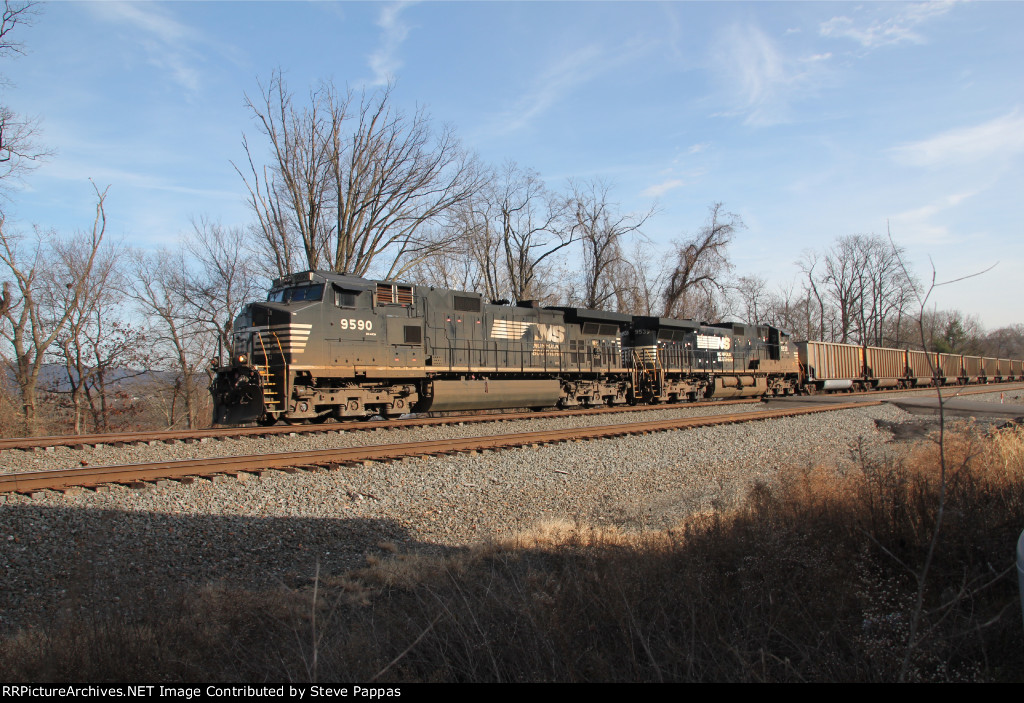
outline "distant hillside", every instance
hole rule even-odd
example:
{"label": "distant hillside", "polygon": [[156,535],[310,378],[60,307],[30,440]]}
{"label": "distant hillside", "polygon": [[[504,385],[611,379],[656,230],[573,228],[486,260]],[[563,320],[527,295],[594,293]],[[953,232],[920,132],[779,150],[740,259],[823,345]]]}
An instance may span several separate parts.
{"label": "distant hillside", "polygon": [[[174,372],[154,370],[141,370],[125,368],[113,368],[106,372],[107,382],[112,390],[123,391],[133,394],[140,392],[148,386],[172,384],[176,376]],[[38,388],[42,391],[48,391],[61,393],[70,391],[70,385],[66,369],[58,364],[47,364],[41,369]],[[10,385],[16,385],[14,371],[7,367],[6,371]]]}

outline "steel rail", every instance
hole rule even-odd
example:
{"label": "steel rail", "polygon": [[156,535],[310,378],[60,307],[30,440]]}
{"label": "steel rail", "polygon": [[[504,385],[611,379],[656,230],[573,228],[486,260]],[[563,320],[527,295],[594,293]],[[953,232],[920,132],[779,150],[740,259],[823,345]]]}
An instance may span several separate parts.
{"label": "steel rail", "polygon": [[336,467],[370,461],[390,461],[407,457],[479,451],[622,436],[773,419],[801,415],[881,405],[881,400],[865,400],[850,403],[747,412],[724,415],[533,432],[355,447],[157,462],[143,464],[61,469],[0,475],[0,493],[13,492],[26,493],[38,490],[93,486],[106,483],[135,483],[164,479],[171,479],[318,466]]}
{"label": "steel rail", "polygon": [[[750,404],[778,399],[783,396],[772,396],[765,398],[753,398],[690,402],[668,404],[579,408],[549,411],[484,414],[371,421],[359,420],[320,424],[255,427],[211,428],[196,430],[169,430],[32,437],[0,438],[0,451],[9,449],[28,450],[62,446],[81,449],[87,446],[116,445],[139,443],[165,443],[258,436],[310,434],[433,426],[449,424],[463,424],[606,414]],[[1023,390],[1022,385],[1006,386],[1001,384],[992,387],[951,386],[940,389],[946,393],[955,391],[956,396],[994,392],[998,389],[1007,390]],[[821,394],[813,397],[868,396],[912,392],[934,392],[936,388],[917,388],[913,389],[890,389],[851,393]]]}
{"label": "steel rail", "polygon": [[44,436],[0,439],[0,449],[32,449],[50,446],[65,446],[79,448],[86,446],[127,444],[149,442],[162,443],[213,438],[219,439],[241,437],[325,433],[347,431],[371,431],[380,429],[474,423],[587,415],[595,415],[697,407],[708,407],[758,403],[760,398],[666,404],[579,408],[552,411],[501,413],[398,419],[375,421],[358,420],[306,425],[283,425],[260,427],[211,428],[196,430],[168,430],[116,433]]}

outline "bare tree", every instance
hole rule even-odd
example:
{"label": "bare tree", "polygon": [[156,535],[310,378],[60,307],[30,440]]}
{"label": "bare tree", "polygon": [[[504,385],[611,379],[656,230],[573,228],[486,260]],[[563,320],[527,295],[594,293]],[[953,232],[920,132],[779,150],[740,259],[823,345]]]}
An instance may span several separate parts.
{"label": "bare tree", "polygon": [[441,241],[445,242],[445,246],[417,263],[408,271],[409,279],[422,284],[457,290],[481,292],[490,295],[489,289],[484,283],[485,273],[478,260],[477,251],[480,247],[480,242],[474,234],[474,226],[471,219],[472,213],[469,208],[460,208],[447,224],[427,233]]}
{"label": "bare tree", "polygon": [[761,321],[778,328],[793,332],[799,332],[803,324],[804,299],[796,290],[796,280],[785,284],[781,284],[773,291],[765,293],[763,306],[760,311]]}
{"label": "bare tree", "polygon": [[741,317],[746,321],[752,323],[760,323],[769,305],[769,297],[767,289],[767,280],[757,275],[741,276],[737,279],[735,287],[736,292],[739,297],[742,308]]}
{"label": "bare tree", "polygon": [[859,243],[858,234],[839,238],[834,246],[827,251],[824,258],[825,275],[823,281],[826,294],[837,310],[839,329],[837,342],[846,343],[851,341],[851,336],[863,299],[863,288],[861,284],[861,271],[865,264],[863,257],[864,253]]}
{"label": "bare tree", "polygon": [[195,265],[185,271],[183,302],[190,315],[205,325],[217,341],[218,352],[231,348],[232,322],[242,306],[268,287],[258,274],[255,262],[244,246],[245,233],[238,227],[226,227],[203,216],[192,220],[193,230],[183,243]]}
{"label": "bare tree", "polygon": [[35,140],[38,134],[38,119],[19,115],[6,106],[0,106],[0,190],[6,190],[11,179],[15,179],[34,166],[35,162],[49,155],[50,151],[38,145]]}
{"label": "bare tree", "polygon": [[[18,114],[5,105],[0,105],[0,194],[7,189],[12,178],[16,178],[32,167],[35,162],[51,153],[41,147],[35,141],[38,131],[38,119]],[[18,26],[31,25],[39,11],[37,2],[13,2],[5,0],[0,21],[0,59],[24,54],[23,44],[11,35]],[[0,74],[0,88],[7,85],[7,79]]]}
{"label": "bare tree", "polygon": [[[109,323],[107,313],[118,296],[114,290],[117,263],[122,252],[115,249],[109,249],[97,255],[90,265],[88,258],[89,248],[81,246],[81,236],[68,241],[54,243],[54,265],[48,272],[46,279],[59,308],[72,310],[66,324],[54,340],[53,354],[64,367],[71,403],[71,426],[75,433],[81,433],[87,406],[92,400],[89,387],[95,387],[96,381],[105,382],[104,373],[109,370],[113,360],[104,358],[98,347],[104,343],[102,335]],[[79,291],[79,302],[73,305],[72,296],[76,293],[61,280],[69,275],[84,282]],[[97,399],[102,405],[106,399]]]}
{"label": "bare tree", "polygon": [[66,365],[81,381],[84,404],[89,413],[92,427],[99,433],[132,426],[145,404],[139,401],[134,389],[138,379],[148,375],[152,360],[147,339],[143,329],[119,317],[121,300],[116,300],[117,292],[111,288],[113,295],[107,296],[93,309],[89,318],[66,352],[62,349]]}
{"label": "bare tree", "polygon": [[444,247],[435,251],[433,256],[450,260],[444,266],[451,268],[451,259],[466,255],[472,262],[465,267],[464,278],[474,286],[470,288],[491,299],[524,300],[541,297],[555,287],[550,279],[558,254],[575,241],[577,236],[568,217],[569,209],[567,199],[549,190],[536,172],[509,162],[499,172],[486,174],[486,187],[449,213],[447,241]]}
{"label": "bare tree", "polygon": [[934,310],[921,313],[919,324],[925,332],[925,344],[927,349],[940,352],[976,355],[981,354],[983,347],[984,330],[977,316],[963,314],[958,310]]}
{"label": "bare tree", "polygon": [[78,249],[78,264],[74,270],[63,269],[50,244],[56,237],[37,228],[31,244],[20,234],[9,230],[4,219],[0,215],[0,261],[14,280],[13,288],[6,280],[0,334],[9,344],[13,353],[13,373],[20,392],[26,429],[30,433],[37,431],[37,390],[40,372],[45,362],[46,355],[73,315],[78,312],[87,296],[92,273],[105,232],[106,220],[104,206],[107,190],[101,191],[93,185],[97,196],[96,212],[91,232],[80,235],[72,245]]}
{"label": "bare tree", "polygon": [[508,293],[512,300],[518,301],[542,297],[541,277],[555,255],[575,241],[575,232],[565,221],[568,205],[565,199],[547,189],[536,171],[520,169],[515,163],[508,162],[492,194],[493,199],[492,212],[498,217],[500,242]]}
{"label": "bare tree", "polygon": [[636,242],[632,252],[625,257],[621,272],[622,284],[617,294],[616,311],[629,314],[649,316],[658,314],[662,287],[668,272],[663,260],[656,255],[650,242],[641,240]]}
{"label": "bare tree", "polygon": [[580,285],[576,297],[584,308],[601,310],[606,309],[619,300],[628,281],[629,273],[623,253],[623,240],[629,235],[636,233],[655,212],[654,206],[644,213],[621,214],[616,203],[609,202],[610,184],[599,179],[585,182],[569,182],[572,193],[569,204],[573,219],[573,237],[579,240],[582,246],[582,261]]}
{"label": "bare tree", "polygon": [[151,326],[147,336],[156,350],[157,366],[163,366],[168,379],[166,393],[169,399],[168,404],[167,424],[172,427],[182,419],[178,408],[184,406],[184,420],[189,429],[200,426],[202,401],[206,397],[200,379],[203,365],[213,352],[215,339],[203,321],[197,318],[190,304],[189,267],[183,251],[176,252],[161,251],[156,253],[136,252],[133,257],[133,278],[125,292],[133,300],[141,313],[150,320]]}
{"label": "bare tree", "polygon": [[857,272],[856,279],[861,303],[856,316],[859,340],[864,344],[882,345],[886,340],[886,333],[890,319],[894,315],[898,317],[903,313],[917,284],[906,272],[899,262],[905,251],[892,242],[876,235],[864,236],[854,236],[853,240],[859,253],[858,258],[862,263]]}
{"label": "bare tree", "polygon": [[675,253],[673,267],[668,275],[662,295],[663,302],[662,315],[668,317],[697,317],[713,311],[713,294],[724,289],[724,277],[732,267],[727,254],[727,249],[736,231],[746,226],[738,215],[725,211],[722,203],[714,203],[709,209],[709,216],[706,225],[694,236],[688,239],[674,241]]}
{"label": "bare tree", "polygon": [[[805,251],[798,263],[805,276],[805,288],[816,309],[813,313],[808,299],[808,325],[813,316],[817,324],[817,338],[822,340],[877,345],[898,344],[907,337],[902,322],[908,307],[914,298],[918,284],[898,262],[904,251],[892,242],[876,235],[855,234],[837,238],[832,246],[821,252]],[[807,331],[809,339],[812,333],[810,327]]]}
{"label": "bare tree", "polygon": [[325,269],[362,276],[375,269],[388,279],[399,276],[446,243],[425,235],[429,225],[476,193],[483,182],[475,160],[463,149],[449,126],[434,132],[428,114],[420,108],[410,117],[392,106],[392,86],[370,93],[340,92],[328,82],[311,92],[308,106],[297,108],[279,70],[262,90],[259,100],[245,99],[272,150],[273,164],[258,168],[248,142],[244,140],[249,176],[236,166],[246,184],[258,223],[256,231],[261,247],[280,276],[301,264],[310,269]]}
{"label": "bare tree", "polygon": [[809,249],[803,251],[801,257],[796,263],[804,275],[804,287],[805,291],[804,302],[804,330],[805,338],[809,340],[834,341],[831,337],[826,340],[826,301],[819,282],[821,274],[814,270],[820,266],[820,258],[818,252]]}
{"label": "bare tree", "polygon": [[1024,358],[1024,324],[1020,323],[996,329],[987,333],[983,342],[985,355],[1003,358],[1010,358],[1017,359]]}
{"label": "bare tree", "polygon": [[502,242],[502,230],[499,215],[499,205],[495,196],[495,174],[492,170],[490,174],[491,182],[473,198],[458,207],[453,213],[450,223],[456,235],[450,247],[438,251],[435,258],[450,260],[461,255],[467,256],[468,277],[475,282],[474,286],[466,289],[482,293],[487,298],[493,300],[503,299],[508,293],[509,288],[506,268],[503,264],[505,252]]}
{"label": "bare tree", "polygon": [[22,43],[11,36],[11,32],[19,25],[31,25],[39,12],[39,3],[34,1],[22,2],[13,2],[5,0],[3,10],[0,16],[0,58],[5,58],[14,55],[24,55],[25,51]]}

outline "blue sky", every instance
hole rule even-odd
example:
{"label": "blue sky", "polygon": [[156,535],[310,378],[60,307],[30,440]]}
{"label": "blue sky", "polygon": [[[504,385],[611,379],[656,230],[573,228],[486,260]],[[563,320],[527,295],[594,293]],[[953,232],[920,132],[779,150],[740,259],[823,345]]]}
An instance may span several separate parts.
{"label": "blue sky", "polygon": [[29,53],[0,66],[12,85],[2,92],[7,106],[42,118],[41,141],[57,153],[25,179],[7,212],[19,222],[70,231],[91,223],[91,179],[111,189],[107,209],[111,233],[139,246],[173,246],[194,216],[205,215],[229,225],[249,223],[243,184],[230,163],[243,161],[242,135],[259,140],[242,96],[258,94],[258,82],[279,67],[298,96],[324,78],[358,89],[396,80],[395,99],[407,109],[425,105],[437,123],[453,124],[465,144],[495,166],[509,159],[539,171],[551,187],[564,188],[567,178],[603,177],[615,183],[614,198],[627,210],[660,209],[644,231],[657,244],[701,227],[711,202],[721,201],[748,224],[731,249],[738,273],[757,274],[783,285],[798,276],[794,263],[803,248],[825,246],[840,234],[893,232],[919,274],[948,280],[998,264],[990,274],[936,291],[936,304],[979,316],[988,328],[1022,322],[1024,252],[1024,2],[943,3],[439,2],[402,3],[296,2],[48,3],[34,26],[17,30]]}

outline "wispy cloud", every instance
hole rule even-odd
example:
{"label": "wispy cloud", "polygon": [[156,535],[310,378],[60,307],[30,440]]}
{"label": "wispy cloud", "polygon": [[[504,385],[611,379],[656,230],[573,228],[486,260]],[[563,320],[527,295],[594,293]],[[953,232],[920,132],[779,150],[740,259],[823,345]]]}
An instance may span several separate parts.
{"label": "wispy cloud", "polygon": [[91,179],[100,184],[116,184],[117,190],[130,189],[187,195],[212,200],[237,200],[238,192],[222,189],[198,187],[176,183],[167,177],[136,169],[97,165],[97,161],[84,161],[65,158],[51,164],[47,164],[41,172],[48,178],[79,183]]}
{"label": "wispy cloud", "polygon": [[882,46],[903,43],[925,43],[926,39],[919,31],[920,25],[949,11],[954,4],[952,0],[917,3],[908,6],[884,4],[869,4],[868,9],[874,11],[883,7],[885,12],[892,8],[898,8],[894,15],[881,19],[873,19],[867,22],[845,16],[836,16],[821,24],[819,29],[821,36],[847,38],[855,41],[865,48],[870,49]]}
{"label": "wispy cloud", "polygon": [[410,27],[401,20],[401,12],[414,2],[398,2],[382,7],[376,24],[381,28],[381,43],[378,49],[369,56],[368,61],[374,76],[370,79],[371,85],[384,85],[392,81],[403,63],[399,55],[399,49],[409,33]]}
{"label": "wispy cloud", "polygon": [[657,198],[672,190],[685,185],[685,181],[681,179],[671,179],[651,186],[647,188],[639,194],[643,197],[652,197]]}
{"label": "wispy cloud", "polygon": [[198,66],[205,61],[197,46],[211,43],[200,31],[179,21],[162,7],[154,3],[96,2],[85,5],[98,16],[108,21],[128,26],[132,29],[131,38],[143,48],[150,64],[169,73],[174,81],[190,92],[195,92],[200,88],[202,72]]}
{"label": "wispy cloud", "polygon": [[730,92],[734,106],[727,114],[744,114],[746,124],[767,125],[789,121],[791,117],[790,103],[804,93],[816,87],[826,71],[825,66],[832,54],[816,54],[803,57],[789,57],[779,47],[777,43],[756,25],[733,25],[722,32],[716,44],[718,48],[712,58],[724,80],[725,89]]}
{"label": "wispy cloud", "polygon": [[1005,157],[1024,152],[1024,118],[1015,111],[1009,114],[978,125],[951,130],[927,139],[893,148],[890,152],[897,161],[916,166],[930,166],[940,164],[959,164],[980,162],[996,157]]}
{"label": "wispy cloud", "polygon": [[603,70],[607,62],[602,61],[602,53],[599,47],[593,45],[578,49],[566,55],[549,67],[534,81],[532,86],[516,103],[515,107],[502,116],[499,132],[506,133],[521,129],[549,109],[559,100],[564,98],[576,87],[592,79]]}
{"label": "wispy cloud", "polygon": [[512,102],[510,108],[502,110],[495,118],[495,122],[487,131],[491,134],[506,134],[522,129],[540,117],[556,104],[570,98],[579,88],[614,69],[634,62],[651,50],[651,44],[640,40],[629,40],[612,46],[591,44],[569,51],[538,72],[520,97]]}
{"label": "wispy cloud", "polygon": [[935,218],[976,195],[980,192],[975,190],[950,194],[921,206],[895,214],[889,219],[893,230],[898,233],[900,241],[908,244],[919,245],[937,245],[950,243],[960,238],[960,234],[952,233],[947,225],[935,222]]}

